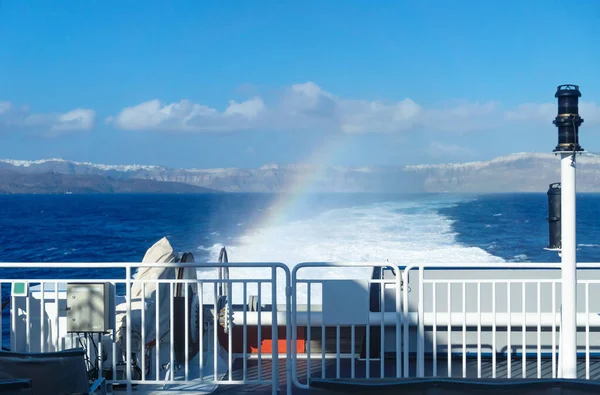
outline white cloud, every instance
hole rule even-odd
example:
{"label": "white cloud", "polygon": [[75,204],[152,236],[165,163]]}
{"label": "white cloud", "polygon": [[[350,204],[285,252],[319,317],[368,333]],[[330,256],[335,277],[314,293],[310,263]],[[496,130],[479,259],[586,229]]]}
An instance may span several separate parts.
{"label": "white cloud", "polygon": [[[521,105],[514,109],[504,113],[504,119],[511,121],[520,121],[546,123],[551,123],[557,115],[557,103],[527,103]],[[579,103],[579,111],[580,115],[584,120],[584,124],[595,123],[600,122],[600,106],[593,102],[587,102],[583,101]]]}
{"label": "white cloud", "polygon": [[225,111],[225,115],[235,115],[237,114],[250,119],[256,118],[266,108],[261,98],[253,98],[253,99],[239,103],[235,102],[233,100],[229,102],[229,107]]}
{"label": "white cloud", "polygon": [[87,109],[76,109],[66,113],[57,115],[57,121],[53,124],[53,129],[58,130],[85,130],[93,128],[95,117],[95,111]]}
{"label": "white cloud", "polygon": [[557,108],[557,104],[545,103],[540,104],[534,103],[526,103],[519,106],[515,110],[506,111],[504,115],[505,119],[511,121],[529,121],[549,123],[553,120],[556,115]]}
{"label": "white cloud", "polygon": [[426,153],[434,157],[442,157],[446,158],[451,157],[468,157],[472,156],[473,152],[471,149],[454,144],[447,144],[435,141],[430,143],[426,151]]}
{"label": "white cloud", "polygon": [[117,116],[108,118],[107,122],[114,124],[118,128],[129,130],[142,130],[159,129],[189,131],[219,131],[224,130],[247,129],[248,125],[257,120],[265,109],[265,105],[259,97],[239,103],[230,100],[229,106],[222,112],[204,105],[194,104],[187,100],[182,100],[176,103],[165,104],[156,99],[123,109]]}
{"label": "white cloud", "polygon": [[600,106],[593,102],[581,102],[579,105],[579,109],[580,115],[584,120],[585,123],[600,123]]}
{"label": "white cloud", "polygon": [[95,112],[92,110],[79,108],[63,113],[32,113],[27,106],[19,107],[15,106],[12,102],[6,101],[0,101],[0,130],[7,130],[37,127],[56,131],[83,130],[92,129],[95,119]]}
{"label": "white cloud", "polygon": [[471,132],[479,130],[488,130],[497,126],[501,117],[498,103],[494,101],[483,102],[485,103],[460,101],[439,109],[435,108],[425,110],[423,116],[423,121],[427,129],[432,131],[451,132]]}
{"label": "white cloud", "polygon": [[501,118],[496,102],[477,103],[460,102],[441,108],[425,108],[409,98],[394,102],[376,100],[372,101],[341,98],[323,89],[312,81],[300,84],[296,84],[284,89],[282,94],[268,100],[258,96],[243,102],[230,101],[228,107],[221,111],[214,108],[184,100],[177,103],[162,103],[158,100],[153,100],[123,109],[118,115],[107,118],[107,122],[119,128],[129,130],[154,130],[207,132],[253,130],[320,130],[345,133],[392,133],[424,128],[433,131],[469,131],[490,128],[490,119]]}

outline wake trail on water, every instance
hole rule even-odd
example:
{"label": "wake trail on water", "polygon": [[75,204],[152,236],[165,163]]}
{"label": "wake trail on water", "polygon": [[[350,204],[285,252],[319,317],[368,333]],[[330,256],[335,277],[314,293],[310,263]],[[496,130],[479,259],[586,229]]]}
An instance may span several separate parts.
{"label": "wake trail on water", "polygon": [[[401,266],[422,263],[468,263],[503,262],[503,259],[490,254],[481,248],[465,246],[458,243],[452,227],[453,221],[438,213],[438,209],[457,202],[422,201],[416,200],[379,203],[362,206],[332,209],[310,218],[256,229],[239,238],[227,247],[230,262],[282,262],[291,269],[300,262],[389,262]],[[328,268],[301,268],[297,277],[308,279],[368,279],[372,273],[372,268]],[[230,278],[242,279],[255,278],[260,275],[268,278],[270,271],[266,269],[235,268],[230,271]],[[207,248],[211,262],[216,262],[222,245],[216,244]],[[263,301],[268,304],[271,299],[271,287],[265,285],[261,292]],[[241,303],[241,284],[236,284],[234,291],[234,303]],[[284,288],[278,288],[278,303],[284,302]],[[304,291],[298,297],[298,304],[307,299]],[[201,272],[202,277],[214,277],[216,273]],[[312,292],[313,301],[320,298],[320,292]],[[279,273],[277,281],[283,283],[283,273]],[[256,294],[256,285],[251,293],[249,285],[249,294]]]}

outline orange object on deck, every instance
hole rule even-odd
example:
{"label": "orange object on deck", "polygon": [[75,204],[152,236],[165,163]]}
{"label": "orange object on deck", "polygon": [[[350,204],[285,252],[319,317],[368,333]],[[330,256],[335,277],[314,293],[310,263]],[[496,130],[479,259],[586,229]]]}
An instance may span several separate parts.
{"label": "orange object on deck", "polygon": [[[271,354],[273,349],[272,327],[262,327],[260,350],[261,353]],[[258,340],[258,332],[256,327],[247,327],[247,347],[246,352],[253,354],[257,354],[259,349]],[[243,327],[234,327],[232,334],[232,348],[233,352],[239,353],[243,352]],[[286,327],[278,327],[278,354],[282,354],[287,353],[287,346]],[[302,353],[305,351],[305,328],[299,326],[297,330],[296,351]],[[222,329],[218,331],[219,342],[224,349],[228,351],[228,343],[227,336]]]}

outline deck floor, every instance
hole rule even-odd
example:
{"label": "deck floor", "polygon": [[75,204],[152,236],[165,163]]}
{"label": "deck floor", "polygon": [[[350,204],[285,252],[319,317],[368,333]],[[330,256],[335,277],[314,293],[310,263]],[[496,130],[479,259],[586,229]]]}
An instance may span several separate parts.
{"label": "deck floor", "polygon": [[[362,360],[355,360],[355,378],[351,379],[351,362],[347,360],[339,360],[339,379],[337,375],[337,360],[328,358],[325,362],[323,377],[323,366],[321,360],[310,360],[310,375],[315,385],[310,391],[294,387],[292,392],[296,394],[315,393],[344,393],[348,391],[347,386],[336,390],[330,385],[322,385],[323,382],[331,383],[337,381],[359,384],[366,376],[366,362]],[[533,380],[538,378],[537,359],[529,357],[526,361],[526,374],[524,378],[522,359],[512,359],[510,368],[511,374],[511,379],[507,379],[508,365],[506,359],[498,357],[496,364],[496,380],[485,380],[492,379],[492,358],[482,360],[481,373],[482,382],[497,385],[500,381],[507,384],[521,382],[525,379]],[[395,378],[396,368],[395,360],[387,359],[384,362],[384,375],[381,379],[381,364],[380,360],[370,361],[369,368],[370,377],[379,379],[370,380],[369,383],[385,383],[402,382],[406,383],[415,379],[399,380]],[[258,394],[271,394],[271,386],[262,384],[249,384],[244,386],[222,385],[217,389],[216,394],[230,394],[252,392]],[[477,380],[477,359],[466,359],[466,378],[472,383]],[[589,361],[590,371],[590,380],[600,383],[600,358],[594,358]],[[541,358],[541,377],[545,379],[552,379],[552,358]],[[307,383],[308,360],[298,360],[296,368],[298,372],[299,383]],[[258,362],[250,359],[247,363],[247,380],[258,380]],[[285,360],[279,360],[279,383],[280,393],[285,393],[286,389]],[[461,359],[452,360],[452,372],[451,379],[463,380]],[[442,379],[448,378],[448,367],[447,360],[437,360],[437,378]],[[261,378],[266,381],[271,379],[271,360],[262,360],[261,365]],[[578,359],[578,379],[586,380],[586,359]],[[235,360],[232,379],[242,379],[242,360]],[[425,360],[425,377],[433,377],[433,360]],[[416,362],[413,358],[409,365],[410,377],[416,377]],[[592,393],[600,393],[600,388],[595,387]],[[369,386],[365,391],[373,391],[373,387]],[[361,388],[353,388],[357,391]]]}
{"label": "deck floor", "polygon": [[[445,389],[440,393],[480,393],[484,390],[489,395],[497,393],[498,387],[502,393],[515,393],[515,386],[530,386],[525,392],[529,394],[545,394],[551,389],[552,393],[577,395],[591,393],[596,394],[600,393],[600,358],[592,358],[589,362],[589,374],[590,380],[586,380],[586,359],[578,359],[578,378],[582,381],[578,383],[567,383],[552,379],[552,358],[541,358],[541,377],[547,380],[538,380],[537,359],[528,357],[526,365],[526,377],[523,376],[522,359],[513,358],[511,362],[511,379],[507,378],[508,365],[505,358],[498,357],[496,364],[496,379],[492,379],[492,359],[482,359],[481,372],[481,379],[478,379],[477,359],[466,359],[466,378],[462,374],[462,360],[458,358],[452,360],[452,374],[449,378],[447,360],[437,360],[437,377],[433,379],[433,364],[431,359],[425,361],[425,377],[431,379],[416,379],[416,360],[410,359],[410,379],[397,379],[395,359],[384,359],[383,378],[381,374],[381,360],[369,361],[369,380],[365,380],[367,367],[366,360],[355,360],[355,376],[351,378],[351,361],[343,358],[339,362],[339,377],[337,360],[328,358],[323,365],[321,360],[314,359],[310,361],[311,389],[302,389],[292,385],[292,393],[297,394],[372,393],[430,394],[428,388]],[[264,395],[271,394],[271,384],[252,384],[259,379],[259,365],[257,360],[248,360],[246,378],[249,383],[244,385],[219,385],[213,393],[221,395],[253,393]],[[298,382],[307,383],[309,363],[306,359],[299,359],[296,366]],[[285,359],[279,359],[279,393],[285,394],[287,389]],[[260,379],[271,380],[272,360],[265,359],[260,362]],[[237,359],[233,363],[232,380],[243,380],[243,360]],[[190,393],[185,391],[167,391],[163,390],[145,391],[140,386],[134,391],[140,394],[177,394]],[[564,387],[573,384],[576,388]],[[372,385],[379,385],[376,390]]]}

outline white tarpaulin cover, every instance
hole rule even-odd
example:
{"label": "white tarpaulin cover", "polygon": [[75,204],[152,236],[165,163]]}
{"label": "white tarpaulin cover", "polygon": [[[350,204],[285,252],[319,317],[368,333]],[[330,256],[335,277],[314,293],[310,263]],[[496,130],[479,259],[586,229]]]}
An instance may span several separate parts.
{"label": "white tarpaulin cover", "polygon": [[[131,344],[133,353],[138,353],[141,348],[141,310],[144,309],[145,333],[145,343],[152,346],[156,342],[168,337],[171,326],[170,302],[172,297],[176,295],[177,286],[173,286],[173,295],[171,295],[171,286],[166,283],[158,284],[151,280],[162,279],[174,279],[179,278],[196,279],[196,268],[148,268],[140,267],[134,275],[131,290]],[[178,258],[167,238],[163,237],[147,251],[141,263],[166,263],[177,262]],[[125,354],[126,336],[126,319],[127,303],[122,303],[117,306],[116,327],[116,335],[117,345],[121,351],[121,355]],[[159,307],[159,335],[157,341],[156,328],[156,303]],[[142,291],[144,295],[145,306],[142,306]],[[157,299],[157,284],[158,286],[158,302]],[[189,299],[193,296],[188,294]]]}

